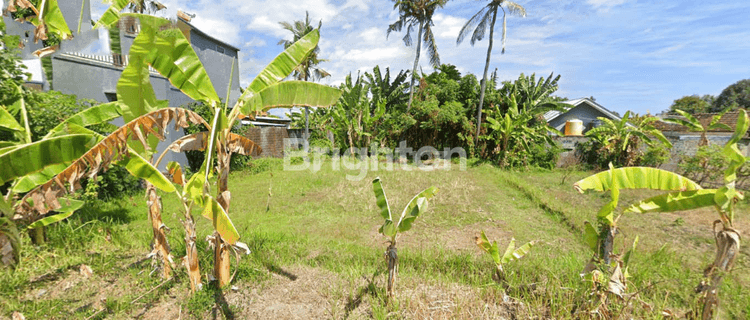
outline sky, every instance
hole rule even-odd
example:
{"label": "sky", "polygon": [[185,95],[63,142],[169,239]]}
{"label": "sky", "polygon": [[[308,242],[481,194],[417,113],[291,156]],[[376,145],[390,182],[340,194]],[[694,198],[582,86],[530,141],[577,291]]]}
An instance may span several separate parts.
{"label": "sky", "polygon": [[[629,110],[639,113],[658,113],[668,108],[674,100],[686,95],[718,94],[728,85],[750,77],[750,1],[692,1],[579,0],[535,1],[517,0],[527,11],[526,17],[508,16],[506,51],[503,55],[500,50],[501,20],[498,16],[489,72],[496,68],[501,81],[517,79],[521,73],[547,77],[551,72],[562,75],[556,95],[573,99],[593,96],[600,105],[622,114]],[[178,9],[196,15],[191,23],[206,33],[239,48],[241,85],[246,86],[284,47],[277,44],[280,39],[291,39],[291,34],[279,25],[279,21],[303,20],[307,11],[314,22],[322,21],[319,57],[328,59],[319,66],[333,75],[319,83],[338,85],[350,73],[370,71],[378,64],[383,71],[388,66],[393,73],[413,67],[416,46],[406,47],[401,39],[405,33],[386,34],[387,27],[399,18],[391,0],[315,0],[297,1],[225,0],[221,1],[197,0],[160,0],[168,7],[157,15],[174,18]],[[462,74],[471,73],[482,76],[488,44],[487,37],[472,47],[467,40],[457,46],[456,38],[461,28],[471,16],[489,2],[479,0],[451,0],[434,14],[434,34],[442,63],[455,65]],[[96,0],[92,3],[92,17],[97,20],[108,6]],[[430,73],[432,69],[422,49],[421,72]]]}

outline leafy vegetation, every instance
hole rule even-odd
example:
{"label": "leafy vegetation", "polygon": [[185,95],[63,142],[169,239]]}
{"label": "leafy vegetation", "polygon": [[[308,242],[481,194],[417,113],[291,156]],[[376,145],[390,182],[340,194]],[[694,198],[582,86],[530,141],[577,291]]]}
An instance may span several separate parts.
{"label": "leafy vegetation", "polygon": [[[724,181],[725,185],[718,189],[712,189],[687,191],[683,189],[678,191],[657,196],[644,200],[630,207],[627,211],[634,212],[663,212],[682,211],[706,207],[715,207],[720,219],[714,222],[713,227],[716,244],[716,255],[714,261],[704,272],[704,278],[696,289],[702,306],[701,310],[695,310],[694,316],[704,319],[713,319],[716,315],[719,302],[718,290],[725,273],[730,272],[739,252],[741,238],[738,230],[734,228],[735,207],[738,200],[744,199],[744,194],[736,189],[737,171],[749,160],[739,150],[737,144],[742,137],[744,137],[750,127],[750,117],[741,108],[734,134],[721,150],[721,154],[727,159],[728,163],[724,171]],[[722,228],[717,231],[717,224]]]}
{"label": "leafy vegetation", "polygon": [[670,149],[673,144],[657,129],[653,125],[657,118],[649,115],[645,116],[632,115],[629,110],[618,122],[602,117],[597,118],[602,122],[602,125],[587,131],[585,135],[591,139],[585,143],[579,145],[578,151],[585,162],[599,168],[604,168],[610,163],[617,167],[642,165],[644,159],[640,143],[644,143],[650,148],[649,152],[658,153],[665,148]]}
{"label": "leafy vegetation", "polygon": [[[306,81],[315,70],[320,25],[313,30],[308,17],[292,28],[295,38],[249,85],[233,107],[221,101],[189,41],[166,20],[140,14],[141,29],[130,50],[130,62],[117,85],[118,102],[94,105],[57,93],[32,93],[22,87],[23,73],[13,56],[0,56],[2,69],[0,178],[8,190],[0,201],[0,260],[13,264],[17,271],[0,271],[0,314],[21,310],[35,316],[140,317],[139,300],[147,307],[173,299],[167,293],[172,286],[195,293],[181,304],[193,318],[206,318],[209,306],[233,319],[238,303],[224,296],[240,290],[265,290],[274,285],[271,273],[296,281],[295,272],[315,271],[300,281],[313,281],[311,288],[328,285],[328,317],[347,317],[366,300],[369,317],[428,318],[427,310],[467,311],[501,319],[503,310],[513,317],[636,318],[670,317],[691,308],[685,315],[710,319],[718,314],[734,318],[747,317],[747,274],[730,274],[733,264],[747,265],[746,255],[740,249],[740,227],[734,215],[748,207],[738,186],[748,162],[737,146],[750,126],[750,119],[743,109],[734,134],[722,150],[702,148],[722,156],[691,163],[691,170],[724,168],[722,187],[711,190],[675,173],[646,167],[613,167],[662,162],[670,142],[652,125],[656,118],[626,115],[619,121],[600,118],[604,125],[590,130],[589,160],[609,161],[609,170],[586,177],[574,184],[576,191],[609,191],[609,195],[574,196],[560,188],[560,173],[553,170],[560,151],[542,114],[565,107],[555,95],[560,77],[524,76],[497,88],[497,76],[486,79],[497,8],[523,14],[526,10],[510,1],[491,2],[463,28],[478,23],[471,41],[479,40],[490,23],[490,45],[482,86],[472,74],[461,76],[456,66],[440,64],[431,29],[433,12],[445,1],[395,1],[400,17],[387,32],[406,30],[405,44],[411,45],[410,29],[419,26],[417,54],[409,90],[405,82],[408,72],[401,71],[391,80],[389,68],[348,76],[339,89],[301,81],[281,81],[291,74]],[[234,155],[251,156],[260,148],[237,132],[237,120],[275,107],[318,107],[311,117],[319,142],[328,145],[328,130],[343,149],[398,145],[405,138],[411,143],[442,148],[465,146],[473,154],[503,168],[477,164],[467,172],[422,173],[411,170],[381,173],[400,191],[392,198],[405,203],[415,191],[399,218],[393,215],[379,176],[372,181],[376,207],[367,198],[368,183],[345,181],[340,171],[326,169],[318,176],[282,171],[278,160],[255,160],[249,170],[230,176]],[[715,259],[703,275],[695,302],[685,284],[698,279],[677,271],[697,268],[696,259],[711,256],[710,239],[699,235],[693,219],[639,218],[623,214],[618,204],[643,198],[624,213],[672,212],[714,207],[720,218],[714,223]],[[36,21],[38,37],[49,44],[67,36],[54,1],[15,1],[20,7],[15,16]],[[72,267],[85,279],[97,274],[145,293],[132,297],[133,292],[106,293],[109,288],[93,279],[83,281],[99,292],[82,291],[83,299],[56,292],[43,297],[59,278],[69,279]],[[150,83],[149,66],[163,75],[177,88],[197,102],[191,109],[167,108],[167,102],[158,100]],[[371,215],[352,214],[374,210],[385,220],[377,232],[387,237],[385,292],[375,285],[383,265],[373,262]],[[163,5],[154,1],[115,0],[96,25],[112,27],[126,6],[136,12],[160,10]],[[514,231],[526,244],[516,248],[514,237],[501,257],[497,241],[491,242],[483,232],[472,243],[469,234],[480,224],[497,232]],[[166,152],[200,152],[191,161],[192,175],[174,162],[167,164],[168,175],[156,170]],[[159,284],[145,276],[137,258],[148,240],[152,245],[151,258],[165,280]],[[156,146],[171,121],[187,132],[156,158]],[[427,298],[417,285],[442,294],[448,286],[451,305],[419,307]],[[427,75],[415,72],[423,39],[437,71]],[[718,117],[705,127],[687,112],[675,111],[687,119],[673,121],[703,133],[718,126]],[[204,291],[200,266],[211,262],[199,254],[200,249],[213,249],[213,269],[205,281],[217,284]],[[445,195],[434,199],[432,219],[416,222],[438,189],[434,186],[418,192],[417,185],[439,185]],[[124,193],[141,178],[146,183],[146,204],[137,202]],[[517,264],[518,273],[508,278],[506,264],[525,256],[536,243],[539,253]],[[169,281],[183,273],[174,266],[172,255],[181,255],[189,282]],[[496,267],[489,272],[481,259],[469,251],[477,248],[491,255]],[[250,256],[230,274],[230,254]],[[185,234],[169,235],[167,223],[182,222]],[[616,235],[634,225],[634,240],[618,241]],[[110,129],[105,123],[122,115],[126,124]],[[36,242],[35,250],[20,250],[27,236]],[[404,295],[395,297],[396,276],[403,280]],[[701,256],[695,258],[682,242],[692,242]],[[502,291],[486,284],[490,274],[502,285]],[[730,301],[723,314],[717,310],[719,297]],[[635,189],[669,191],[656,197]],[[399,260],[396,242],[409,244]],[[569,169],[562,177],[589,175]],[[589,258],[593,254],[580,279],[580,262]],[[193,220],[193,211],[200,211],[206,221]],[[468,303],[455,295],[468,291]],[[280,195],[281,201],[272,198],[271,186]],[[639,143],[648,144],[649,150],[643,155]],[[242,287],[223,290],[232,281]],[[739,281],[721,284],[725,276]],[[96,178],[110,168],[113,175]],[[662,243],[674,240],[674,249]],[[507,168],[524,168],[523,174]],[[630,249],[617,251],[621,243]],[[664,278],[676,283],[662,285]],[[596,215],[596,224],[586,221]]]}
{"label": "leafy vegetation", "polygon": [[427,188],[416,195],[411,200],[406,206],[398,219],[393,216],[384,190],[380,178],[376,178],[373,182],[373,189],[378,207],[381,215],[385,220],[384,224],[378,230],[381,234],[388,238],[389,245],[385,253],[388,269],[387,296],[392,299],[395,295],[395,283],[398,270],[398,255],[396,246],[398,233],[402,233],[411,229],[414,222],[418,216],[427,210],[428,200],[434,196],[438,189],[434,187]]}

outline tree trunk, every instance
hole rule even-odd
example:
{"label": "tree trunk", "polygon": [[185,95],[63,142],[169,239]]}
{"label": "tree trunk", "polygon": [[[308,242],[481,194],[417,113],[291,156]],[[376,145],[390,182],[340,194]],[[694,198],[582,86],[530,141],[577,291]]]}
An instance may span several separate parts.
{"label": "tree trunk", "polygon": [[398,262],[397,249],[395,245],[395,242],[391,242],[385,253],[386,257],[387,265],[388,269],[387,292],[387,301],[393,299],[395,295],[395,283],[398,270]]}
{"label": "tree trunk", "polygon": [[695,291],[700,294],[703,306],[701,313],[701,319],[706,320],[714,318],[718,304],[718,290],[724,274],[730,271],[740,249],[740,244],[741,238],[737,230],[727,227],[725,227],[715,235],[716,245],[716,254],[714,262],[704,271],[704,279]]}
{"label": "tree trunk", "polygon": [[354,150],[352,135],[352,131],[350,129],[348,132],[348,137],[350,145],[350,155],[351,157],[355,157]]}
{"label": "tree trunk", "polygon": [[167,240],[165,230],[168,228],[164,224],[161,217],[161,210],[162,208],[161,199],[158,195],[154,185],[146,181],[146,189],[147,203],[150,221],[151,221],[153,234],[152,253],[157,262],[160,258],[162,261],[161,265],[163,277],[167,279],[171,277],[172,266],[173,262]]}
{"label": "tree trunk", "polygon": [[[224,141],[217,145],[218,178],[218,194],[217,201],[228,214],[229,210],[231,194],[228,188],[228,176],[230,169],[230,161],[231,155],[228,151]],[[227,285],[230,281],[230,261],[229,244],[222,239],[219,233],[215,231],[214,234],[215,238],[214,257],[214,276],[219,282],[220,287]]]}
{"label": "tree trunk", "polygon": [[488,69],[490,64],[490,60],[493,43],[494,26],[496,21],[497,12],[497,8],[495,8],[493,13],[493,17],[491,23],[489,39],[489,43],[486,60],[480,91],[480,99],[478,108],[477,119],[477,127],[475,139],[475,148],[479,147],[478,146],[478,141],[480,133],[482,117],[482,113],[483,103],[487,82],[487,77]]}
{"label": "tree trunk", "polygon": [[310,138],[309,129],[309,107],[305,106],[305,137],[304,148],[305,152],[309,152],[309,136]]}
{"label": "tree trunk", "polygon": [[412,72],[412,77],[410,87],[410,95],[407,108],[407,112],[411,108],[414,92],[414,86],[416,77],[416,73],[420,56],[423,30],[423,26],[420,22],[417,40],[416,56]]}
{"label": "tree trunk", "polygon": [[186,209],[185,220],[181,221],[185,230],[185,237],[186,255],[183,259],[183,263],[188,272],[192,292],[202,289],[201,276],[197,253],[195,224],[189,207],[185,205]]}

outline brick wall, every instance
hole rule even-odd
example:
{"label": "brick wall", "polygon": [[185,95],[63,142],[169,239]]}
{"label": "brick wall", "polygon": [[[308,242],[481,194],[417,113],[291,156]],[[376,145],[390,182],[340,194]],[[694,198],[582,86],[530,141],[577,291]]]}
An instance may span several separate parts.
{"label": "brick wall", "polygon": [[[262,149],[261,157],[271,157],[282,158],[284,155],[284,139],[291,138],[297,138],[302,139],[304,135],[304,129],[287,129],[283,127],[249,127],[245,132],[244,136],[258,144]],[[302,147],[301,143],[296,145],[291,145],[292,149],[298,149]]]}

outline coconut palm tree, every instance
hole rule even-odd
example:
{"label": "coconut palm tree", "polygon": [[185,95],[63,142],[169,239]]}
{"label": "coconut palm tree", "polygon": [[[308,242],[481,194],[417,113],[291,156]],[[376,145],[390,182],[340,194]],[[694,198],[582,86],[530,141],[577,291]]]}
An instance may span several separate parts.
{"label": "coconut palm tree", "polygon": [[481,118],[483,103],[487,80],[487,76],[493,44],[494,27],[496,20],[498,9],[503,11],[502,49],[501,53],[505,53],[506,25],[507,14],[516,14],[525,17],[526,13],[525,8],[515,2],[504,0],[491,0],[489,4],[484,7],[478,12],[464,25],[459,33],[457,40],[457,45],[461,43],[473,28],[470,44],[473,46],[476,41],[481,41],[484,37],[488,23],[489,25],[489,43],[486,60],[480,92],[480,100],[477,115],[477,133],[475,137],[475,145],[477,143],[481,126]]}
{"label": "coconut palm tree", "polygon": [[[320,51],[319,47],[316,45],[312,52],[298,65],[294,69],[292,76],[298,80],[307,81],[311,78],[316,80],[331,76],[329,73],[317,65],[328,60],[320,59],[318,55]],[[293,24],[288,22],[278,22],[284,29],[293,33],[293,40],[287,40],[283,39],[279,41],[278,45],[284,45],[285,49],[306,35],[314,30],[320,30],[322,23],[322,19],[319,23],[317,28],[313,28],[309,16],[309,12],[306,11],[306,17],[304,21],[300,20],[294,22]],[[309,107],[305,107],[305,148],[307,151],[309,136]]]}
{"label": "coconut palm tree", "polygon": [[394,0],[394,10],[398,9],[400,15],[399,19],[388,27],[387,32],[387,37],[392,31],[400,32],[405,25],[407,29],[406,35],[402,39],[406,46],[411,46],[412,42],[411,32],[414,27],[418,27],[418,32],[416,49],[416,53],[410,86],[410,95],[407,107],[407,112],[410,108],[412,103],[417,69],[423,40],[425,44],[430,63],[435,68],[440,67],[440,60],[432,30],[433,23],[432,18],[434,13],[437,8],[441,8],[446,4],[447,0]]}

